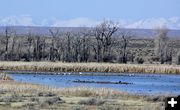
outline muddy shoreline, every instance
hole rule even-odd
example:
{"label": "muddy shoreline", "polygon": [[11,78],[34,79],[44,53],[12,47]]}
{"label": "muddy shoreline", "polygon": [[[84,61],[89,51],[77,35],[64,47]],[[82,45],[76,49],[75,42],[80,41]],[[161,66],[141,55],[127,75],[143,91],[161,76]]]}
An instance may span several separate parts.
{"label": "muddy shoreline", "polygon": [[2,70],[4,71],[0,70],[1,73],[16,74],[30,74],[45,75],[63,75],[61,76],[66,75],[72,76],[71,75],[86,76],[132,76],[130,77],[137,75],[145,74],[150,75],[180,75],[178,74],[170,74],[154,73],[123,73],[125,72],[119,73],[115,73],[107,72],[109,73],[99,72],[54,72],[38,71],[27,71],[29,70],[25,71],[16,71]]}

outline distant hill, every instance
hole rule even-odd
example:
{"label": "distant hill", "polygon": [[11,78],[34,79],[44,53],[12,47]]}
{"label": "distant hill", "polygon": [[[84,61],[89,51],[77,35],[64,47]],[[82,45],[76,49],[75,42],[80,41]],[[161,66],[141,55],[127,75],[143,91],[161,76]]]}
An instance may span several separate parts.
{"label": "distant hill", "polygon": [[[23,35],[28,33],[29,32],[33,33],[34,34],[43,35],[47,36],[50,35],[49,30],[49,29],[53,27],[41,27],[25,26],[11,26],[10,29],[15,30],[18,35]],[[123,29],[123,31],[130,31],[136,35],[137,37],[144,38],[152,38],[153,36],[153,30],[149,29]],[[60,32],[75,31],[76,31],[80,30],[85,27],[58,27]],[[180,38],[180,30],[170,30],[168,34],[169,37],[174,38]],[[2,26],[0,26],[0,34],[3,34],[5,31],[6,27]]]}

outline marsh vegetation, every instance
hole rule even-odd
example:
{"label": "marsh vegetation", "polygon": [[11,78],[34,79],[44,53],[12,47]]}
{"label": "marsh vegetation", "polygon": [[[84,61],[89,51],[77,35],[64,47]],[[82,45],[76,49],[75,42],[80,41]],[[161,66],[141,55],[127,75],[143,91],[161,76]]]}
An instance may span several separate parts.
{"label": "marsh vegetation", "polygon": [[155,96],[151,97],[147,96],[132,95],[110,89],[102,88],[97,89],[91,88],[56,88],[45,86],[35,84],[23,83],[11,81],[0,81],[0,109],[3,110],[12,110],[10,109],[17,110],[31,109],[36,110],[44,109],[73,110],[119,110],[123,109],[132,110],[137,109],[137,110],[141,109],[146,110],[146,109],[157,110],[162,108],[164,103],[163,102],[163,101],[165,97],[163,96]]}
{"label": "marsh vegetation", "polygon": [[54,62],[26,62],[12,61],[14,62],[1,61],[0,64],[0,70],[3,71],[21,71],[29,73],[38,72],[44,72],[48,73],[49,72],[54,72],[51,74],[55,74],[59,72],[100,72],[113,73],[117,73],[117,75],[121,73],[154,73],[171,74],[179,74],[180,72],[180,66],[178,65],[170,65],[162,64],[164,65],[158,64],[145,64],[141,65],[135,64],[126,64],[108,63],[72,63]]}

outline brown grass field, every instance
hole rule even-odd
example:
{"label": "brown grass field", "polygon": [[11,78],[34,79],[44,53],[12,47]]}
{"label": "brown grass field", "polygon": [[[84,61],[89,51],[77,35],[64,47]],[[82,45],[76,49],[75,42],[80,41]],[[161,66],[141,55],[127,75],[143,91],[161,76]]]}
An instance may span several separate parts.
{"label": "brown grass field", "polygon": [[53,62],[11,62],[13,61],[7,62],[7,61],[5,62],[1,61],[0,64],[0,71],[24,71],[43,72],[98,72],[117,73],[153,73],[172,74],[180,74],[180,66],[178,65],[173,65],[149,64],[126,64],[108,63],[71,63]]}
{"label": "brown grass field", "polygon": [[164,97],[152,97],[144,96],[132,95],[125,93],[105,88],[101,88],[97,89],[81,87],[82,88],[55,88],[39,85],[26,83],[22,83],[13,81],[8,81],[0,80],[0,110],[54,110],[160,110],[164,108]]}

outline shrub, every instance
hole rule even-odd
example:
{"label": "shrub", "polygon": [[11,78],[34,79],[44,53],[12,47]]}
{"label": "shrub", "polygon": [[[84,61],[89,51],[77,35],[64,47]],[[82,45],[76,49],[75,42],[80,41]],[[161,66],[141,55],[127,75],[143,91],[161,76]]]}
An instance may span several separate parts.
{"label": "shrub", "polygon": [[13,80],[10,76],[4,73],[1,73],[0,76],[0,80]]}
{"label": "shrub", "polygon": [[155,62],[160,61],[159,57],[155,56],[150,59],[153,61],[157,61]]}
{"label": "shrub", "polygon": [[45,93],[46,92],[41,92],[37,94],[39,95],[38,96],[51,97],[55,96],[57,95],[51,92]]}
{"label": "shrub", "polygon": [[39,102],[39,98],[35,97],[33,97],[29,99],[33,102]]}
{"label": "shrub", "polygon": [[6,103],[11,102],[21,102],[25,99],[24,98],[18,95],[13,95],[11,96],[6,96],[0,97],[0,102],[8,102]]}
{"label": "shrub", "polygon": [[124,110],[125,107],[123,106],[121,106],[121,108],[117,106],[113,105],[115,106],[111,106],[107,105],[109,106],[105,105],[107,106],[102,106],[98,109],[103,110]]}
{"label": "shrub", "polygon": [[52,105],[56,103],[64,103],[66,102],[59,97],[53,97],[48,99],[46,101],[44,101],[50,105]]}
{"label": "shrub", "polygon": [[165,98],[167,97],[163,96],[154,96],[148,97],[150,96],[144,96],[143,98],[145,99],[143,100],[155,102],[159,102],[162,101],[160,102],[165,101]]}
{"label": "shrub", "polygon": [[81,100],[80,99],[79,104],[88,105],[101,105],[105,103],[107,101],[103,100],[102,100],[94,98],[91,98],[86,100]]}
{"label": "shrub", "polygon": [[144,63],[144,59],[140,57],[136,57],[135,60],[138,64],[143,64]]}
{"label": "shrub", "polygon": [[115,58],[111,55],[106,55],[105,57],[104,55],[103,62],[114,62],[112,60]]}
{"label": "shrub", "polygon": [[89,110],[87,108],[78,106],[77,107],[73,107],[73,110]]}

